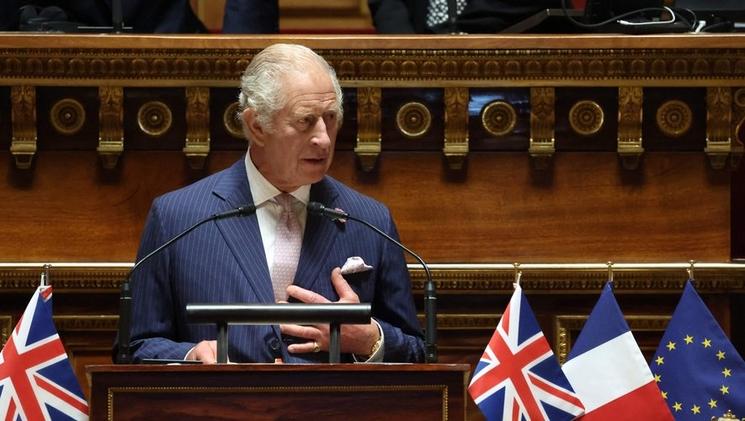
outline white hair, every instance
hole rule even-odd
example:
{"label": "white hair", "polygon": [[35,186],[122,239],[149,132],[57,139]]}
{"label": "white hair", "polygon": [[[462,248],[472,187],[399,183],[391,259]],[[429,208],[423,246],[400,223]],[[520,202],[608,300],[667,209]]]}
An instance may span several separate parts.
{"label": "white hair", "polygon": [[295,44],[280,44],[270,45],[254,56],[252,60],[242,75],[239,98],[239,115],[247,109],[253,109],[259,124],[269,131],[273,130],[272,123],[273,116],[286,105],[287,100],[283,88],[287,75],[291,73],[305,74],[308,70],[308,66],[315,65],[327,71],[334,88],[337,103],[338,125],[343,121],[342,91],[334,70],[323,58],[307,47]]}

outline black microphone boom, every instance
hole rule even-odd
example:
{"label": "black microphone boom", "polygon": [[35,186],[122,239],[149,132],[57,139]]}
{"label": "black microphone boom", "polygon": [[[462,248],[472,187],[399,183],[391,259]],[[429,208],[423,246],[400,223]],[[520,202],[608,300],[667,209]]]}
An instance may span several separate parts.
{"label": "black microphone boom", "polygon": [[132,357],[129,346],[130,342],[131,308],[131,298],[130,279],[133,273],[140,265],[159,253],[164,249],[185,236],[200,226],[208,222],[238,216],[247,216],[255,213],[256,209],[252,203],[234,208],[224,212],[214,214],[197,222],[164,243],[152,251],[135,263],[128,273],[121,287],[120,298],[120,313],[118,329],[118,340],[117,353],[115,357],[115,362],[121,364],[127,364],[132,362]]}
{"label": "black microphone boom", "polygon": [[429,363],[433,363],[437,362],[437,331],[436,308],[436,288],[432,278],[430,270],[428,266],[421,257],[377,227],[366,221],[355,217],[341,210],[327,208],[323,204],[316,202],[309,202],[307,207],[310,214],[325,216],[333,221],[349,219],[361,223],[393,243],[416,259],[421,264],[425,271],[427,280],[424,289],[424,307],[426,323],[425,336],[425,361]]}

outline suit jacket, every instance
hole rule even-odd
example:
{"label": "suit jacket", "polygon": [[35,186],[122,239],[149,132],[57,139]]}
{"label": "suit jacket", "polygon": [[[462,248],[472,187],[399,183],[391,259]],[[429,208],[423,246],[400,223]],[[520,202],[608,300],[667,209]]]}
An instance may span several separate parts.
{"label": "suit jacket", "polygon": [[[136,361],[145,358],[182,358],[198,341],[217,338],[215,326],[187,324],[185,317],[185,306],[190,303],[273,303],[274,298],[270,276],[256,215],[226,218],[203,225],[143,265],[132,276],[133,307],[132,347]],[[332,269],[343,264],[349,256],[359,256],[374,268],[352,283],[362,302],[371,302],[373,316],[379,323],[385,335],[384,361],[422,362],[424,355],[422,331],[417,319],[405,260],[401,250],[364,226],[354,222],[341,223],[317,216],[308,215],[296,276],[295,284],[318,293],[333,301],[339,300],[329,279]],[[244,161],[240,160],[231,167],[184,188],[157,198],[152,205],[143,233],[138,259],[199,220],[253,201],[249,190]],[[327,353],[289,355],[278,326],[236,326],[229,327],[229,360],[235,362],[271,362],[279,356],[286,362],[327,361]],[[311,187],[310,200],[320,202],[331,208],[340,208],[379,227],[396,239],[398,235],[388,209],[380,203],[358,193],[329,176]]]}

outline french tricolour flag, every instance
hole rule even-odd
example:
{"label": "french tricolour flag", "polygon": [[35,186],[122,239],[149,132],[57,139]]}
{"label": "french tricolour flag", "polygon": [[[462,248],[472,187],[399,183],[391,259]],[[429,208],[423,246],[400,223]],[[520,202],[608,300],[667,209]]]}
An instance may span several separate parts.
{"label": "french tricolour flag", "polygon": [[649,368],[622,314],[613,294],[611,283],[607,283],[602,292],[600,297],[571,350],[568,361],[562,367],[566,376],[585,407],[585,414],[581,420],[673,420],[673,419]]}

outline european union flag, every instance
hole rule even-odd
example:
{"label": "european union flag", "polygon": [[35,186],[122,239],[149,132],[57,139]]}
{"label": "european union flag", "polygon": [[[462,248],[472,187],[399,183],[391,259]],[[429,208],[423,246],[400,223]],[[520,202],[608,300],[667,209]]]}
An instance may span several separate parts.
{"label": "european union flag", "polygon": [[728,339],[702,300],[689,279],[686,283],[683,293],[650,366],[656,381],[672,413],[677,420],[708,420],[712,417],[720,417],[729,411],[740,418],[745,416],[745,362]]}

